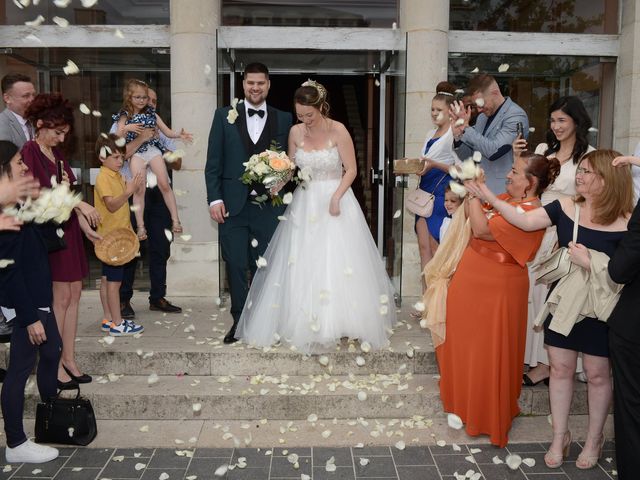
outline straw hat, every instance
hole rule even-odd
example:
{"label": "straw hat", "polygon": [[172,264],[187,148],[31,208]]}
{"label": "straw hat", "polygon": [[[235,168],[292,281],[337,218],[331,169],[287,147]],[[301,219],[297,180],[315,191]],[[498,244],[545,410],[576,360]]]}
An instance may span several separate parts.
{"label": "straw hat", "polygon": [[95,243],[95,252],[97,257],[103,262],[112,266],[120,266],[126,264],[135,257],[139,250],[139,241],[136,235],[132,230],[125,228],[118,228],[104,235],[103,239]]}

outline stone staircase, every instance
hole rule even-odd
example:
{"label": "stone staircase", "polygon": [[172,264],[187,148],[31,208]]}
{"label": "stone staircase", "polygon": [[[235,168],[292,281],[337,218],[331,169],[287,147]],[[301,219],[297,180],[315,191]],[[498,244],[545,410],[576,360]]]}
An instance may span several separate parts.
{"label": "stone staircase", "polygon": [[[340,442],[353,443],[356,436],[364,443],[389,442],[388,431],[398,432],[388,425],[402,425],[419,438],[431,441],[433,425],[447,425],[439,400],[437,366],[430,338],[404,310],[399,312],[400,323],[391,340],[391,347],[385,351],[364,353],[357,343],[344,343],[335,351],[322,356],[305,356],[282,347],[265,350],[254,349],[238,343],[231,346],[222,344],[222,338],[231,322],[225,307],[216,307],[212,299],[198,298],[175,299],[185,309],[182,315],[168,315],[148,311],[145,303],[134,304],[139,322],[145,326],[145,333],[138,338],[116,338],[109,344],[98,328],[101,309],[97,292],[86,291],[81,301],[81,319],[76,346],[78,363],[95,378],[93,383],[82,387],[82,394],[92,400],[99,422],[130,427],[165,423],[178,425],[190,422],[210,423],[211,427],[237,431],[216,446],[228,445],[230,439],[241,439],[247,427],[256,439],[262,424],[262,433],[268,433],[269,443],[284,430],[287,434],[298,435],[298,442],[316,444],[329,441],[320,434],[328,430],[341,431]],[[520,400],[523,422],[529,417],[544,428],[549,411],[547,387],[524,388]],[[577,383],[572,415],[587,414],[585,387]],[[37,394],[35,385],[30,380],[25,416],[33,418]],[[156,446],[162,446],[168,440],[158,437]],[[361,356],[365,362],[361,367],[355,362]]]}

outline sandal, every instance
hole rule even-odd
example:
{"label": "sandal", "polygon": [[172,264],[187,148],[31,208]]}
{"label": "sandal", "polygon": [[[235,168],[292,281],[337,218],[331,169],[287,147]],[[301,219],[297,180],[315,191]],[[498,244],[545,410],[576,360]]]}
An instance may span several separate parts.
{"label": "sandal", "polygon": [[551,453],[550,449],[547,453],[546,453],[544,457],[544,461],[547,467],[553,469],[558,468],[562,466],[564,460],[569,456],[569,452],[571,444],[571,432],[568,430],[562,433],[554,433],[553,436],[556,437],[562,436],[563,440],[562,449],[562,453],[560,454]]}
{"label": "sandal", "polygon": [[596,455],[586,455],[584,448],[578,457],[576,462],[576,466],[578,469],[585,470],[593,468],[598,464],[599,459],[602,455],[602,451],[605,440],[604,435],[602,435],[599,444],[598,450],[596,451]]}
{"label": "sandal", "polygon": [[183,228],[179,220],[175,221],[172,221],[172,232],[175,233],[183,233]]}
{"label": "sandal", "polygon": [[138,226],[137,229],[137,236],[140,241],[143,241],[147,239],[147,232],[145,227],[143,226]]}

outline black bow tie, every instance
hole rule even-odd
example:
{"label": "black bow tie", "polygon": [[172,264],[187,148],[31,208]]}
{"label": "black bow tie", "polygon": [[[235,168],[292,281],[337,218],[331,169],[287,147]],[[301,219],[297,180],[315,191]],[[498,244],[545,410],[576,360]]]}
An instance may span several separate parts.
{"label": "black bow tie", "polygon": [[248,113],[249,117],[251,117],[256,114],[259,115],[260,118],[263,118],[265,114],[265,111],[263,110],[259,110],[251,108],[248,108]]}

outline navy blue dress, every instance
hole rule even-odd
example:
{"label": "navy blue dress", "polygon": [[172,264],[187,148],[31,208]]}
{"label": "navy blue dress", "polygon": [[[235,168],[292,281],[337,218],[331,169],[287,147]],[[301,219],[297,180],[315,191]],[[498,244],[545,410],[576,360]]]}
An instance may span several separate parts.
{"label": "navy blue dress", "polygon": [[[608,357],[609,353],[608,340],[608,327],[606,322],[593,318],[587,317],[575,324],[570,333],[567,337],[548,328],[553,315],[549,315],[545,322],[545,344],[555,347],[567,349],[585,353],[590,355]],[[605,253],[611,258],[614,254],[618,244],[627,231],[601,231],[579,226],[578,231],[577,242],[586,246],[587,248]],[[559,200],[555,201],[543,207],[546,211],[553,224],[557,227],[559,245],[566,248],[572,240],[573,230],[573,220],[562,210]]]}
{"label": "navy blue dress", "polygon": [[[419,188],[434,195],[434,203],[432,215],[426,219],[428,230],[431,236],[440,244],[440,228],[444,219],[448,214],[444,206],[445,190],[451,179],[448,174],[436,168],[432,168],[421,177]],[[440,137],[429,139],[423,155],[427,155],[430,148]],[[416,223],[420,217],[416,215]]]}

